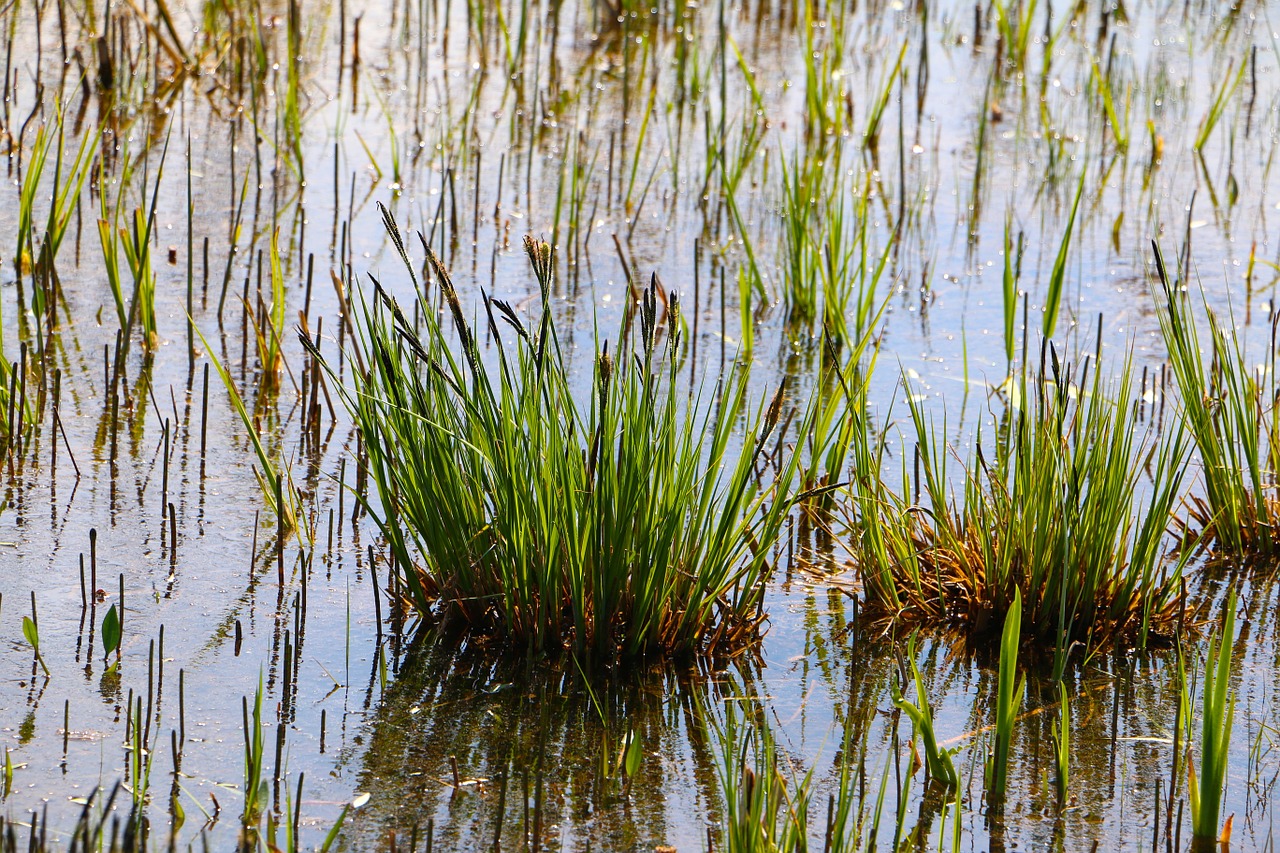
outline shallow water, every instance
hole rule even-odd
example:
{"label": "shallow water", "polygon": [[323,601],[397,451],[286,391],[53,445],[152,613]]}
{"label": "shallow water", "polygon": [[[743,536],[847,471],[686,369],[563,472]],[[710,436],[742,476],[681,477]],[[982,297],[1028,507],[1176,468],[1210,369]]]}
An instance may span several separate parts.
{"label": "shallow water", "polygon": [[[48,359],[61,371],[58,433],[50,410],[5,469],[0,592],[0,726],[14,771],[2,811],[16,822],[43,811],[51,841],[65,841],[88,793],[124,778],[117,814],[139,786],[125,732],[140,699],[149,754],[151,840],[233,846],[244,804],[244,710],[261,684],[269,801],[283,811],[302,778],[301,846],[317,847],[356,793],[371,795],[345,822],[340,846],[385,849],[431,835],[437,850],[529,843],[559,849],[701,849],[719,842],[718,736],[727,704],[771,731],[798,776],[814,770],[813,827],[821,827],[846,722],[861,746],[859,786],[870,810],[891,755],[906,761],[909,727],[889,713],[898,660],[881,627],[854,619],[857,587],[839,543],[804,560],[807,536],[782,544],[759,654],[719,667],[675,665],[586,680],[571,661],[502,661],[469,643],[397,632],[384,594],[379,626],[372,587],[386,583],[386,560],[368,516],[354,517],[355,436],[335,394],[315,444],[301,440],[303,349],[285,333],[282,391],[257,405],[270,454],[289,465],[314,514],[316,548],[277,539],[246,432],[203,352],[189,363],[186,307],[251,406],[260,397],[248,305],[272,300],[262,255],[278,227],[290,331],[301,311],[336,355],[341,321],[331,273],[375,277],[407,305],[413,288],[385,234],[375,201],[440,251],[472,311],[484,290],[532,311],[538,292],[519,243],[527,232],[560,244],[556,306],[585,389],[596,334],[613,337],[629,294],[620,256],[679,293],[690,323],[689,382],[709,384],[734,361],[749,363],[757,400],[790,379],[789,399],[801,407],[818,374],[820,322],[788,322],[782,254],[781,162],[806,146],[805,28],[825,52],[837,13],[758,4],[665,4],[611,21],[602,2],[481,6],[425,2],[359,12],[359,63],[354,63],[356,10],[329,3],[301,9],[297,145],[288,143],[288,5],[239,8],[235,25],[216,17],[220,5],[169,7],[200,73],[177,73],[165,47],[180,41],[131,7],[112,9],[112,49],[136,56],[134,75],[118,59],[114,100],[95,75],[90,21],[69,8],[16,6],[3,13],[14,82],[5,125],[13,138],[1,233],[18,234],[19,195],[38,129],[65,102],[68,157],[102,119],[113,156],[87,183],[56,262],[60,288]],[[995,8],[983,6],[979,46],[972,6],[877,4],[847,9],[827,157],[850,211],[865,210],[868,263],[892,252],[873,294],[853,289],[884,315],[871,401],[878,422],[896,430],[904,372],[963,453],[1004,404],[990,392],[1007,376],[1000,274],[1006,213],[1025,238],[1026,348],[1037,353],[1047,284],[1081,172],[1086,186],[1068,259],[1056,343],[1074,361],[1100,343],[1108,371],[1132,348],[1136,375],[1158,376],[1164,358],[1151,290],[1153,236],[1170,259],[1188,253],[1210,305],[1235,315],[1252,353],[1265,350],[1279,251],[1268,227],[1277,205],[1278,62],[1269,5],[1141,4],[1118,10],[1086,3],[1076,25],[1054,4],[1055,49],[1044,75],[1044,3],[1031,23],[1025,72],[1010,70],[999,98],[988,89],[998,32]],[[1033,673],[1004,822],[987,823],[981,767],[995,674],[950,636],[924,639],[920,658],[942,740],[957,747],[965,790],[961,849],[1151,849],[1159,784],[1159,844],[1190,840],[1189,815],[1168,831],[1176,686],[1171,651],[1099,657],[1072,673],[1072,794],[1067,810],[1054,805],[1050,732],[1055,686]],[[1273,585],[1250,586],[1236,644],[1238,704],[1224,813],[1235,813],[1233,850],[1271,844],[1279,651]],[[163,155],[154,234],[158,345],[149,357],[131,341],[113,430],[109,366],[119,327],[95,225],[102,193],[126,215],[148,201]],[[4,355],[39,349],[31,276],[3,246]],[[1092,59],[1130,83],[1127,153],[1120,150],[1091,87]],[[935,849],[948,820],[915,779],[902,806],[913,849]],[[739,221],[723,201],[712,141],[727,137],[731,154],[753,133],[760,136],[734,194]],[[119,677],[106,673],[100,627],[123,581],[125,613]],[[219,38],[250,33],[256,19],[269,68],[253,101],[235,66],[253,46]],[[754,349],[744,351],[738,280],[755,258],[766,299],[755,299]],[[1203,116],[1243,61],[1248,63],[1200,157],[1193,149]],[[616,756],[630,732],[644,745],[639,773],[625,783]],[[21,631],[34,589],[45,677]],[[888,93],[877,146],[863,145],[869,112]],[[882,847],[896,824],[896,775],[879,826]],[[51,161],[34,210],[47,215]],[[884,88],[904,43],[901,85]],[[1153,419],[1164,396],[1145,378]]]}

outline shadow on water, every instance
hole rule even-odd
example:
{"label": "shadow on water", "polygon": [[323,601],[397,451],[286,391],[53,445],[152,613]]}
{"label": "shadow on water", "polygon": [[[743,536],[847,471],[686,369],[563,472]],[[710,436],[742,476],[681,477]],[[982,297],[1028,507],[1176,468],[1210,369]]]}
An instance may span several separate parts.
{"label": "shadow on water", "polygon": [[[901,681],[905,646],[870,630],[812,620],[803,642],[828,650],[823,672],[781,662],[744,659],[719,672],[664,664],[638,665],[623,678],[586,677],[572,660],[504,661],[448,638],[421,637],[410,646],[359,742],[356,790],[370,793],[369,801],[345,826],[344,837],[351,849],[423,849],[429,837],[436,849],[724,849],[726,776],[750,767],[761,777],[759,737],[768,737],[777,753],[776,777],[807,801],[810,848],[823,849],[825,827],[842,796],[851,805],[846,833],[861,848],[873,838],[902,850],[929,851],[954,832],[956,793],[926,782],[911,721],[891,705],[892,685]],[[944,638],[922,639],[917,660],[928,689],[940,746],[956,750],[962,834],[980,849],[1088,850],[1094,839],[1115,837],[1119,810],[1164,844],[1187,780],[1171,778],[1174,746],[1178,685],[1173,651],[1112,656],[1079,668],[1068,678],[1072,776],[1068,800],[1060,804],[1054,790],[1054,728],[1062,719],[1056,684],[1046,673],[1029,672],[1028,698],[1015,726],[1011,783],[1027,793],[1001,811],[989,806],[982,769],[991,738],[997,675],[988,651]],[[729,716],[751,723],[735,738]],[[1177,796],[1170,816],[1170,785]]]}
{"label": "shadow on water", "polygon": [[659,663],[639,665],[624,679],[589,677],[572,660],[503,662],[472,648],[458,648],[446,639],[422,638],[411,646],[371,725],[357,786],[372,797],[347,832],[354,847],[389,846],[394,838],[431,838],[444,849],[559,848],[565,838],[574,838],[571,846],[601,849],[650,849],[663,844],[696,848],[718,820],[718,719],[729,701],[756,720],[765,717],[755,664],[745,660],[717,673]]}

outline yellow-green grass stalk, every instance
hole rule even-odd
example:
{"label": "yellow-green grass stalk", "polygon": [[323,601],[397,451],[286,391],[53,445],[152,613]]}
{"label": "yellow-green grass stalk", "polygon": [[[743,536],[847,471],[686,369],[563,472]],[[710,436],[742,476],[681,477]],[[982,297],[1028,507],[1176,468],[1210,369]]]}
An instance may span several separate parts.
{"label": "yellow-green grass stalk", "polygon": [[1086,173],[1082,170],[1066,226],[1050,275],[1044,309],[1043,332],[1045,338],[1052,338],[1055,331],[1065,285],[1067,261],[1080,202],[1083,192]]}
{"label": "yellow-green grass stalk", "polygon": [[815,157],[803,157],[796,152],[789,163],[786,157],[780,158],[782,197],[782,211],[780,234],[784,298],[786,302],[788,321],[809,325],[815,319],[818,310],[820,266],[822,260],[813,237],[816,201],[826,188],[821,186],[822,164]]}
{"label": "yellow-green grass stalk", "polygon": [[847,404],[853,400],[864,400],[867,384],[874,372],[878,354],[878,344],[869,330],[857,340],[843,360],[834,340],[828,337],[824,341],[826,354],[814,395],[814,404],[806,424],[807,458],[801,469],[800,488],[807,497],[819,498],[824,509],[830,507],[834,491],[841,487],[840,480],[845,474],[855,433],[860,428],[861,416]]}
{"label": "yellow-green grass stalk", "polygon": [[261,371],[259,386],[264,396],[259,399],[269,399],[279,390],[281,377],[285,367],[282,345],[282,337],[286,320],[286,297],[283,272],[278,243],[279,233],[278,227],[272,231],[269,250],[269,271],[271,287],[271,301],[261,317],[256,316],[250,305],[246,304],[245,308],[251,320]]}
{"label": "yellow-green grass stalk", "polygon": [[1036,0],[995,0],[995,8],[997,16],[997,26],[1007,59],[1015,67],[1022,68],[1025,64],[1037,4]]}
{"label": "yellow-green grass stalk", "polygon": [[1203,149],[1223,114],[1229,101],[1242,82],[1248,62],[1240,61],[1238,68],[1233,68],[1234,63],[1228,66],[1226,73],[1221,76],[1221,84],[1216,92],[1209,109],[1199,125],[1193,147],[1198,154],[1202,153]]}
{"label": "yellow-green grass stalk", "polygon": [[[168,143],[167,136],[152,186],[149,205],[135,208],[127,220],[127,225],[121,224],[124,187],[128,178],[122,178],[120,191],[113,207],[109,207],[106,193],[101,193],[98,229],[105,267],[121,328],[128,339],[135,325],[140,325],[144,349],[150,352],[159,345],[155,305],[156,275],[152,264],[153,230]],[[123,257],[134,284],[132,297],[125,295],[119,264]],[[131,171],[127,157],[123,171],[127,176]]]}
{"label": "yellow-green grass stalk", "polygon": [[222,381],[234,409],[246,430],[259,464],[253,470],[268,506],[277,514],[282,532],[289,533],[299,529],[298,522],[301,516],[300,502],[287,465],[278,466],[269,453],[259,434],[252,416],[236,386],[234,378],[219,358],[199,327],[194,327],[206,353]]}

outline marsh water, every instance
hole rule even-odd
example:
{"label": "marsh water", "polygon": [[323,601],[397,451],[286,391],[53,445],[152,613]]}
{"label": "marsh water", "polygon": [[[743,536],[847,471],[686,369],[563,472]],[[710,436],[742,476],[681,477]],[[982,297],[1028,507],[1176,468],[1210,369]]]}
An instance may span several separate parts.
{"label": "marsh water", "polygon": [[[23,190],[34,185],[35,241],[1,244],[4,356],[48,366],[41,420],[5,462],[0,531],[0,725],[6,757],[5,826],[40,823],[51,845],[65,844],[87,797],[123,782],[112,807],[122,818],[135,794],[146,801],[152,845],[235,847],[245,806],[246,726],[259,695],[269,812],[296,817],[301,848],[319,848],[344,813],[334,849],[555,849],[720,849],[725,715],[767,726],[796,778],[812,771],[819,828],[844,744],[853,743],[867,811],[889,777],[877,843],[934,850],[960,829],[959,849],[1148,850],[1191,839],[1174,752],[1179,686],[1172,649],[1100,654],[1071,668],[1072,787],[1064,808],[1054,798],[1051,730],[1058,694],[1047,673],[1032,670],[1004,816],[989,816],[981,782],[995,680],[991,651],[949,633],[922,634],[919,659],[944,745],[959,747],[964,807],[956,811],[910,782],[909,725],[892,712],[903,637],[858,615],[859,586],[843,536],[816,535],[798,518],[778,546],[766,632],[756,650],[729,661],[641,662],[598,674],[561,659],[504,654],[456,634],[438,635],[393,610],[378,530],[356,500],[358,440],[334,388],[313,407],[294,326],[303,322],[333,356],[350,344],[338,289],[366,292],[372,275],[407,306],[414,292],[376,204],[441,254],[469,311],[480,312],[482,291],[536,311],[539,291],[519,243],[526,233],[553,241],[559,254],[554,304],[587,394],[596,339],[615,335],[634,283],[659,278],[684,304],[691,350],[681,376],[707,388],[734,363],[750,367],[753,398],[765,401],[785,379],[792,407],[818,392],[822,320],[796,309],[785,254],[784,172],[815,159],[830,196],[843,199],[845,267],[839,315],[856,336],[874,329],[880,354],[870,393],[875,422],[894,435],[914,393],[964,454],[1007,404],[998,389],[1010,370],[1001,287],[1006,229],[1023,239],[1014,361],[1037,358],[1049,283],[1080,186],[1054,342],[1067,359],[1101,350],[1104,372],[1132,361],[1147,424],[1159,429],[1170,388],[1153,297],[1152,239],[1188,265],[1213,309],[1236,323],[1251,354],[1268,347],[1278,269],[1280,89],[1280,8],[1265,2],[994,3],[510,2],[84,4],[52,2],[4,8],[6,173],[0,235],[22,235]],[[1234,813],[1232,850],[1273,849],[1280,667],[1276,588],[1264,571],[1244,586],[1232,681],[1238,694],[1224,813]],[[130,294],[116,307],[97,220],[124,227],[153,206],[154,336],[119,337]],[[271,455],[301,487],[312,537],[282,536],[258,479],[259,459],[210,356],[226,367]],[[273,234],[284,288],[283,380],[264,393],[255,334],[270,304]],[[86,137],[95,140],[50,277],[36,282],[44,229]],[[1198,577],[1193,626],[1217,624],[1221,565]],[[103,653],[103,617],[122,604],[120,657]],[[618,752],[630,736],[643,745],[639,767],[624,780]],[[31,177],[41,128],[50,147],[42,172]],[[22,626],[34,607],[40,660]]]}

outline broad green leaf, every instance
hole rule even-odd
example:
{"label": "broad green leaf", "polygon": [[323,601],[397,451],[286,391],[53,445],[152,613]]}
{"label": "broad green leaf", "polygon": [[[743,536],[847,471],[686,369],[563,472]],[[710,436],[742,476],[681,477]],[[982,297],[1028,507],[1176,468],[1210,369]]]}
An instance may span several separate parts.
{"label": "broad green leaf", "polygon": [[102,640],[105,654],[109,655],[118,650],[121,638],[121,629],[119,615],[116,605],[112,605],[104,617],[102,627]]}
{"label": "broad green leaf", "polygon": [[32,647],[37,650],[39,649],[38,629],[34,621],[29,617],[24,616],[22,622],[22,630],[24,636]]}

